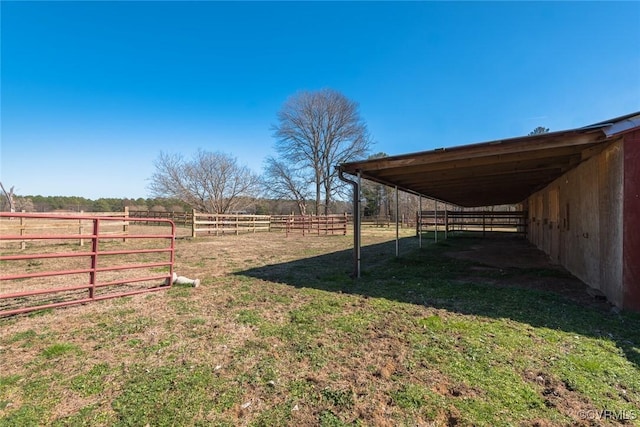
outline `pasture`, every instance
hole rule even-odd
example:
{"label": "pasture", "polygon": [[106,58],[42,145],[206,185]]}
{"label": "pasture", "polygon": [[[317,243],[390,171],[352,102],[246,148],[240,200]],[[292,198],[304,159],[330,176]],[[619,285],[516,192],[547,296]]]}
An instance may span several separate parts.
{"label": "pasture", "polygon": [[[607,304],[588,298],[578,282],[561,270],[544,264],[532,249],[512,241],[500,249],[497,243],[463,235],[434,244],[426,239],[421,250],[413,229],[401,230],[401,258],[395,258],[395,229],[365,228],[363,236],[363,278],[352,280],[352,236],[306,236],[263,233],[176,240],[176,273],[203,281],[199,287],[179,286],[163,291],[0,319],[0,426],[32,425],[151,426],[277,426],[518,425],[532,426],[640,424],[640,315],[612,311]],[[494,263],[501,253],[504,264]]]}

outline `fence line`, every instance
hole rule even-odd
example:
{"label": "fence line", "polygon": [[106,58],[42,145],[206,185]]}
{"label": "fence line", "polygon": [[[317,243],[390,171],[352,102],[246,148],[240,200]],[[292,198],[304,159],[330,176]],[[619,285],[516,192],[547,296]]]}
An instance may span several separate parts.
{"label": "fence line", "polygon": [[346,213],[341,215],[285,215],[271,216],[271,230],[278,231],[285,231],[287,236],[291,233],[300,233],[304,236],[306,234],[328,235],[339,234],[346,235],[347,229],[348,217]]}
{"label": "fence line", "polygon": [[[193,223],[193,214],[190,212],[177,212],[173,211],[169,212],[147,211],[129,211],[129,218],[131,218],[133,223],[148,225],[150,226],[149,219],[168,219],[172,221],[177,225],[187,227],[191,227]],[[133,221],[133,218],[142,219],[138,221]]]}
{"label": "fence line", "polygon": [[269,215],[237,215],[217,214],[199,213],[192,211],[192,237],[196,238],[199,234],[216,235],[231,233],[237,235],[241,232],[248,233],[246,232],[271,231],[271,223]]}
{"label": "fence line", "polygon": [[[385,216],[365,216],[361,218],[361,226],[381,227],[385,227],[389,228],[391,225],[391,215]],[[352,217],[349,217],[350,221],[352,221]]]}
{"label": "fence line", "polygon": [[526,234],[527,226],[527,211],[460,211],[448,210],[436,211],[432,210],[419,212],[417,216],[416,233],[433,229],[440,229],[446,233],[452,231],[480,231],[484,234],[489,231],[507,232],[521,234]]}
{"label": "fence line", "polygon": [[[109,217],[122,219],[119,223],[114,222],[109,225],[112,234],[123,234],[124,242],[130,225],[155,225],[159,219],[169,220],[176,224],[191,228],[191,236],[214,235],[249,233],[274,231],[276,232],[308,234],[347,234],[347,225],[351,220],[347,214],[323,215],[266,215],[220,214],[200,213],[195,211],[189,212],[171,212],[129,211],[127,206],[123,212],[94,212],[89,214],[93,217]],[[35,221],[25,217],[21,218],[17,221],[3,221],[0,225],[0,232],[11,232],[26,236],[35,232],[54,232],[58,228],[63,229],[70,228],[71,224],[63,219],[79,215],[73,212],[57,212],[47,214],[47,219],[41,218]],[[78,219],[76,227],[80,246],[84,245],[87,239],[83,236],[91,229],[90,224],[86,219]],[[372,220],[372,225],[389,227],[389,217]],[[24,248],[27,240],[23,240],[21,244]]]}
{"label": "fence line", "polygon": [[[105,233],[103,225],[122,222],[120,218],[111,216],[57,215],[17,213],[0,213],[0,220],[3,226],[11,222],[21,223],[23,219],[67,221],[71,223],[69,227],[56,229],[55,233],[12,234],[10,227],[0,233],[2,272],[0,276],[0,315],[12,315],[41,309],[58,307],[158,290],[171,285],[173,276],[175,225],[169,220],[157,219],[165,228],[149,227],[159,232],[134,234],[128,233]],[[87,239],[91,242],[91,250],[73,250],[64,242]],[[75,227],[78,222],[91,224],[89,234],[76,234]],[[31,242],[29,251],[10,247],[16,241]],[[137,243],[121,245],[120,239]]]}
{"label": "fence line", "polygon": [[83,246],[91,233],[93,224],[92,219],[97,217],[110,219],[106,225],[110,230],[103,230],[102,235],[117,234],[122,241],[126,241],[129,230],[128,211],[123,212],[96,212],[89,214],[70,212],[59,212],[44,214],[29,214],[24,212],[13,214],[8,214],[0,216],[0,235],[12,234],[16,239],[12,240],[20,243],[21,249],[25,249],[31,235],[36,234],[43,234],[64,233],[72,230],[77,232],[79,246]]}

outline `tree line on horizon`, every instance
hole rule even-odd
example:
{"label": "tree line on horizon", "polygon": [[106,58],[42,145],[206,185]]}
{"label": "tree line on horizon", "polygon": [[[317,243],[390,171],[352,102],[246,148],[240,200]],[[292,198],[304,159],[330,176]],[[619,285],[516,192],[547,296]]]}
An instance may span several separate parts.
{"label": "tree line on horizon", "polygon": [[[156,198],[99,198],[95,200],[78,196],[53,196],[31,195],[19,196],[14,194],[15,211],[19,212],[23,210],[26,212],[52,212],[56,211],[77,212],[122,212],[126,206],[131,210],[158,211],[181,211],[190,210],[189,206],[176,199]],[[10,211],[9,203],[5,197],[0,202],[0,210],[5,211]]]}

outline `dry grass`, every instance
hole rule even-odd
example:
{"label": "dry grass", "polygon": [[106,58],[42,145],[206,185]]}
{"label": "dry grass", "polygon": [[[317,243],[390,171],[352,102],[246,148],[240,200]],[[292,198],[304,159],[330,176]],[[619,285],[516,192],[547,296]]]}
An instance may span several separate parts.
{"label": "dry grass", "polygon": [[[391,425],[589,425],[600,409],[624,410],[630,423],[640,400],[638,316],[613,315],[599,307],[585,307],[552,293],[503,287],[502,280],[531,277],[523,270],[513,276],[442,255],[443,247],[432,246],[419,251],[412,230],[402,230],[401,259],[394,260],[394,230],[365,229],[362,280],[350,279],[352,236],[304,237],[270,233],[177,240],[176,271],[182,275],[203,280],[200,288],[177,287],[162,292],[0,319],[0,425]],[[447,253],[469,248],[467,242],[445,243]],[[616,420],[597,419],[598,423],[612,423]]]}

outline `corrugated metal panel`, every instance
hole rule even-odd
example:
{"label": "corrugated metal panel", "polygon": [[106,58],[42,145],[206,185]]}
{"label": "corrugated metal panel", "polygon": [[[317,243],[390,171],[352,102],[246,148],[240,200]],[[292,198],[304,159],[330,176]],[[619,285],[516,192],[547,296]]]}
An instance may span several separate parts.
{"label": "corrugated metal panel", "polygon": [[624,133],[631,130],[635,129],[640,128],[640,114],[637,115],[612,124],[608,127],[603,129],[603,132],[609,137]]}

